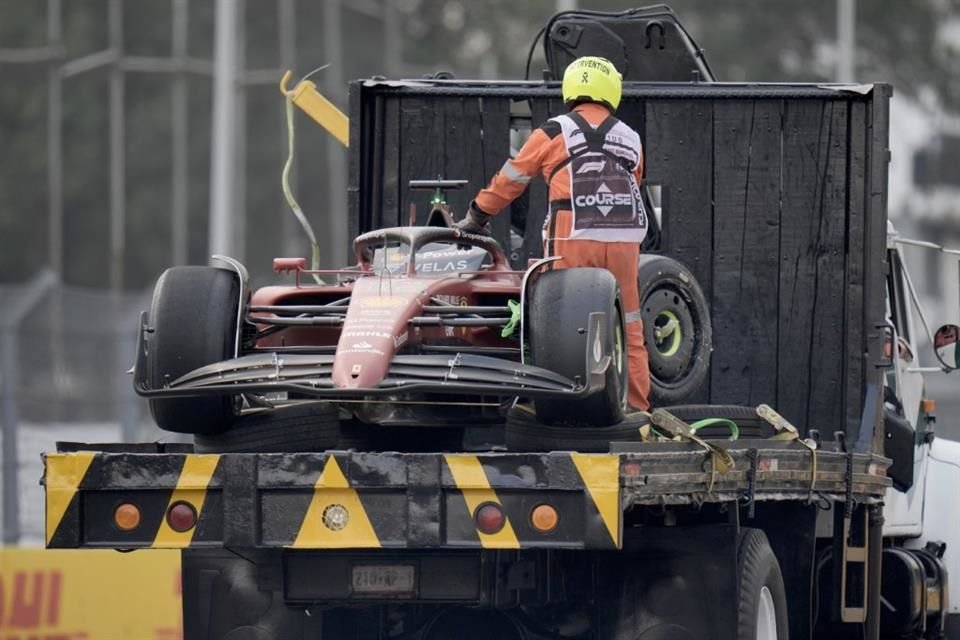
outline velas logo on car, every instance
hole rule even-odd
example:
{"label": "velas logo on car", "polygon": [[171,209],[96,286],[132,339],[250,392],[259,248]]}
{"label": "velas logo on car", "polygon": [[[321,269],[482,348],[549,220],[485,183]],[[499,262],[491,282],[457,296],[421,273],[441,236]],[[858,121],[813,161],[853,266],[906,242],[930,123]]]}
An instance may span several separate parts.
{"label": "velas logo on car", "polygon": [[595,206],[605,217],[614,206],[625,205],[630,205],[633,197],[629,194],[618,194],[612,193],[606,185],[602,183],[597,190],[597,194],[587,195],[578,195],[574,200],[575,205],[579,207],[588,207]]}

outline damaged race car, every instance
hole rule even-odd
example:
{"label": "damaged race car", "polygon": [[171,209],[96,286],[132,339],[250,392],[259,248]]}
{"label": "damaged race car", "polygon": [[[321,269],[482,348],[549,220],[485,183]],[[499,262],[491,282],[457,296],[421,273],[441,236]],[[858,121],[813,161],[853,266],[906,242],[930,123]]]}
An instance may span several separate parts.
{"label": "damaged race car", "polygon": [[136,392],[147,397],[156,423],[165,430],[199,435],[198,441],[230,431],[256,431],[260,451],[272,442],[287,451],[301,426],[310,447],[337,445],[336,423],[345,418],[380,426],[452,427],[503,423],[505,412],[517,398],[530,399],[538,421],[547,424],[612,425],[622,420],[626,393],[623,317],[616,280],[604,269],[589,268],[549,271],[549,259],[538,261],[523,271],[513,270],[496,240],[451,229],[442,216],[430,216],[434,226],[385,228],[360,235],[352,244],[358,263],[352,268],[327,271],[308,270],[304,259],[276,259],[274,271],[293,274],[291,285],[263,287],[250,295],[245,268],[228,259],[225,268],[190,266],[169,268],[158,280],[149,313],[142,314],[135,377]]}
{"label": "damaged race car", "polygon": [[[187,266],[170,268],[158,279],[149,312],[141,313],[134,381],[136,393],[148,398],[154,421],[164,430],[195,435],[196,450],[213,452],[322,450],[330,447],[412,450],[459,449],[464,427],[507,427],[507,445],[512,437],[519,448],[602,445],[637,433],[637,425],[624,421],[627,387],[623,311],[615,278],[600,268],[549,269],[554,257],[531,262],[525,270],[513,270],[503,249],[494,239],[449,228],[453,218],[442,197],[437,197],[425,226],[390,227],[362,234],[353,241],[356,265],[336,270],[308,269],[305,258],[275,258],[274,271],[292,276],[292,283],[250,291],[246,269],[233,259],[218,257],[225,267]],[[643,256],[639,265],[654,392],[669,400],[702,380],[710,347],[709,324],[699,287],[678,263],[662,256]],[[412,181],[411,188],[457,188],[465,181]]]}

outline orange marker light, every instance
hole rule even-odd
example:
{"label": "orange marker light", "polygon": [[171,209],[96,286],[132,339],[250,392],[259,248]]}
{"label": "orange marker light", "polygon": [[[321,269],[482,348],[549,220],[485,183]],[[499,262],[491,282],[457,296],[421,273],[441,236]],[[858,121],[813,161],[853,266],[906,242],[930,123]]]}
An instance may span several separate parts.
{"label": "orange marker light", "polygon": [[130,531],[137,528],[140,524],[141,516],[139,508],[135,505],[130,503],[122,503],[115,508],[114,515],[114,522],[119,529],[126,531]]}
{"label": "orange marker light", "polygon": [[539,533],[548,533],[554,530],[558,524],[559,520],[559,515],[555,508],[547,504],[540,504],[533,509],[531,513],[531,524]]}
{"label": "orange marker light", "polygon": [[936,413],[936,402],[932,399],[923,399],[921,402],[921,411],[929,415],[932,415]]}

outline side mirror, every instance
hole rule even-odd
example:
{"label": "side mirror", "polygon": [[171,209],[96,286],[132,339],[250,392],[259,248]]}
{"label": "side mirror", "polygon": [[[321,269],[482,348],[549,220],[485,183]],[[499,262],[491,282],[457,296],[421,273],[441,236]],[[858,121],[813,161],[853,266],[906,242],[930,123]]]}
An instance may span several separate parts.
{"label": "side mirror", "polygon": [[941,326],[934,335],[934,348],[936,356],[945,369],[950,370],[954,370],[960,367],[960,350],[958,350],[958,341],[960,341],[960,326],[953,324]]}

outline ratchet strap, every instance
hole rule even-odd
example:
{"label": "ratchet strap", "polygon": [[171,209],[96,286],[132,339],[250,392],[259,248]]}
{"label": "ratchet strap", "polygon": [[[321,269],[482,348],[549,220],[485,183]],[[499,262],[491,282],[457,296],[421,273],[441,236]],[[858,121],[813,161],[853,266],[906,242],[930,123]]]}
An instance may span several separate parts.
{"label": "ratchet strap", "polygon": [[812,441],[800,438],[798,429],[791,423],[768,405],[762,404],[756,408],[757,414],[771,425],[777,431],[776,435],[770,437],[771,440],[786,441],[791,441],[795,440],[808,449],[811,455],[811,476],[809,490],[811,497],[814,491],[817,474],[817,465],[816,444]]}
{"label": "ratchet strap", "polygon": [[697,436],[692,427],[663,408],[657,408],[647,414],[651,422],[656,426],[682,441],[691,441],[704,448],[711,463],[710,481],[707,489],[708,493],[712,492],[717,474],[725,474],[735,468],[735,461],[727,450],[719,446],[710,443]]}

